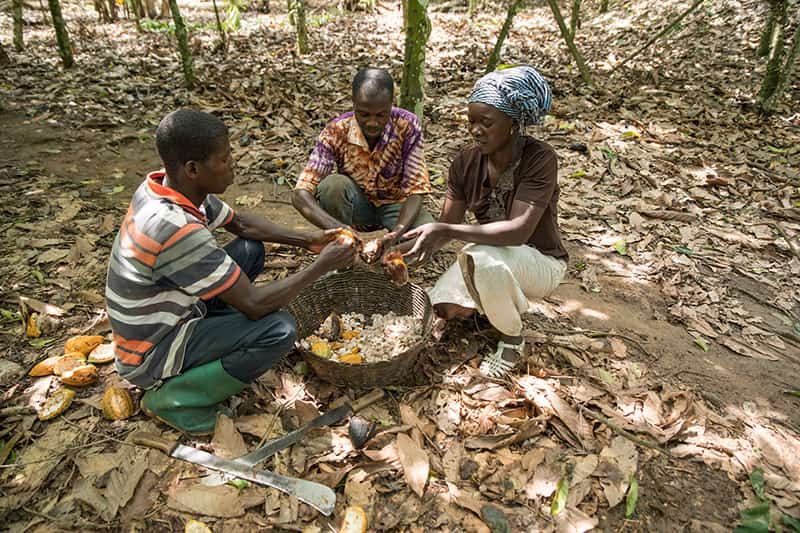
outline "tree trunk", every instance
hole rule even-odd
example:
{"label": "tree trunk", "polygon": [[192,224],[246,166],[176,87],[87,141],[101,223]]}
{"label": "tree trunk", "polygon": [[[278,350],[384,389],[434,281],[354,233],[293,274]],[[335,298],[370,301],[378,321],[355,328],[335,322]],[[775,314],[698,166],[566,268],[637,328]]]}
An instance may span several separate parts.
{"label": "tree trunk", "polygon": [[45,26],[49,26],[50,22],[47,15],[47,10],[44,5],[43,0],[39,0],[40,12],[41,10],[43,23]]}
{"label": "tree trunk", "polygon": [[111,22],[110,16],[108,12],[107,6],[104,0],[94,0],[94,6],[97,12],[100,21],[106,23]]}
{"label": "tree trunk", "polygon": [[10,64],[11,61],[3,46],[2,47],[2,42],[0,42],[0,65],[5,65]]}
{"label": "tree trunk", "polygon": [[761,103],[761,107],[766,111],[774,111],[780,99],[787,90],[792,80],[797,59],[800,54],[800,26],[797,26],[794,31],[792,42],[784,67],[780,73],[779,78],[773,90]]}
{"label": "tree trunk", "polygon": [[408,21],[406,33],[404,61],[400,101],[400,107],[415,113],[421,121],[423,117],[423,109],[426,47],[431,31],[431,24],[427,12],[428,0],[408,0]]}
{"label": "tree trunk", "polygon": [[523,0],[509,0],[509,4],[506,17],[497,39],[495,46],[489,58],[485,72],[488,73],[494,71],[499,62],[503,45],[513,24],[513,20],[523,5]]}
{"label": "tree trunk", "polygon": [[478,10],[478,0],[468,0],[468,11],[470,20],[474,19],[476,17]]}
{"label": "tree trunk", "polygon": [[23,33],[22,0],[12,0],[13,20],[13,42],[15,50],[18,52],[22,51],[24,46]]}
{"label": "tree trunk", "polygon": [[187,88],[191,89],[193,87],[195,78],[192,57],[188,42],[188,37],[185,25],[177,4],[177,0],[169,0],[169,5],[175,25],[175,32],[181,57],[184,76]]}
{"label": "tree trunk", "polygon": [[402,28],[403,34],[406,34],[408,27],[408,0],[401,0],[401,5],[403,24]]}
{"label": "tree trunk", "polygon": [[108,11],[112,22],[116,22],[118,18],[117,5],[115,0],[109,0],[107,1],[108,5]]}
{"label": "tree trunk", "polygon": [[218,32],[220,36],[221,43],[223,50],[226,48],[226,39],[225,30],[224,30],[220,19],[219,12],[216,0],[212,0],[213,7],[217,26]]}
{"label": "tree trunk", "polygon": [[160,13],[158,17],[159,18],[164,18],[168,16],[171,12],[171,7],[169,3],[169,0],[162,0],[161,2]]}
{"label": "tree trunk", "polygon": [[788,18],[786,0],[777,0],[772,3],[771,13],[774,18],[772,32],[769,41],[769,48],[765,78],[762,83],[757,100],[763,105],[772,95],[776,90],[780,77],[783,64],[784,48],[785,26]]}
{"label": "tree trunk", "polygon": [[570,21],[570,32],[573,39],[575,38],[577,28],[580,26],[580,20],[579,16],[581,4],[581,0],[573,0]]}
{"label": "tree trunk", "polygon": [[773,0],[770,3],[769,11],[765,25],[765,26],[762,32],[757,53],[757,57],[766,57],[770,50],[770,44],[775,24],[775,11],[774,7],[776,2]]}
{"label": "tree trunk", "polygon": [[546,0],[550,6],[560,30],[570,52],[578,67],[584,83],[591,86],[593,83],[590,72],[581,53],[576,46],[568,28],[566,26],[565,22],[558,5],[557,0]]}
{"label": "tree trunk", "polygon": [[291,10],[291,18],[292,18],[296,33],[297,49],[298,55],[303,55],[309,53],[309,47],[305,11],[305,0],[290,0]]}
{"label": "tree trunk", "polygon": [[600,9],[600,13],[605,13],[609,10],[608,9],[609,0],[601,0]]}
{"label": "tree trunk", "polygon": [[62,15],[59,0],[48,0],[51,15],[56,35],[57,43],[62,62],[65,68],[70,68],[74,63],[70,41],[66,26]]}

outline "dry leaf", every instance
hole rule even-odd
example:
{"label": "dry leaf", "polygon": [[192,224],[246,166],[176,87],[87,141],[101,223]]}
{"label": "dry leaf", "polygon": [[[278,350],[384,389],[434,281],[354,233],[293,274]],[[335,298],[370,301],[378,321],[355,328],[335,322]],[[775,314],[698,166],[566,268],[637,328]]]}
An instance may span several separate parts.
{"label": "dry leaf", "polygon": [[422,497],[429,473],[429,459],[427,453],[414,442],[408,435],[402,433],[397,435],[397,446],[399,458],[404,470],[404,477],[408,485],[418,496]]}

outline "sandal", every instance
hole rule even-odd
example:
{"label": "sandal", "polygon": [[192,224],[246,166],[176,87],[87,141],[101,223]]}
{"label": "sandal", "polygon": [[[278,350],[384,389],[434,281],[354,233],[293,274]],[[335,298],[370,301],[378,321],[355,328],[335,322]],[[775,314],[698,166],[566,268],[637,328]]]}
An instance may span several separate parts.
{"label": "sandal", "polygon": [[480,372],[489,377],[498,378],[502,378],[512,370],[516,365],[517,361],[512,362],[503,358],[503,353],[506,348],[516,351],[521,358],[524,344],[524,340],[517,344],[511,344],[503,341],[499,341],[495,352],[485,357],[482,361],[479,367]]}

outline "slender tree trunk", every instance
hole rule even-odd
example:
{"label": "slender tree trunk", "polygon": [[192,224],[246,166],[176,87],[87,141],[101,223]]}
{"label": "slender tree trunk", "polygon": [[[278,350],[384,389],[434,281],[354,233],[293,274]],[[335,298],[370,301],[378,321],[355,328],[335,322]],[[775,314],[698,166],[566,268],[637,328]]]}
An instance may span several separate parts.
{"label": "slender tree trunk", "polygon": [[296,31],[296,38],[298,55],[303,55],[309,53],[309,47],[305,11],[305,0],[289,0],[290,8],[290,16]]}
{"label": "slender tree trunk", "polygon": [[168,16],[171,12],[171,8],[169,2],[169,0],[162,0],[161,2],[160,13],[158,18],[164,18]]}
{"label": "slender tree trunk", "polygon": [[774,8],[776,1],[772,0],[770,3],[770,7],[765,26],[762,32],[757,53],[757,57],[766,57],[770,50],[770,44],[775,24],[775,8]]}
{"label": "slender tree trunk", "polygon": [[70,68],[74,63],[70,41],[66,26],[62,16],[59,0],[48,0],[51,15],[56,35],[57,43],[62,62],[65,68]]}
{"label": "slender tree trunk", "polygon": [[514,18],[521,8],[524,0],[509,0],[509,3],[506,17],[497,39],[493,50],[489,58],[485,72],[488,73],[494,71],[499,62],[503,45],[512,27]]}
{"label": "slender tree trunk", "polygon": [[573,39],[575,38],[577,28],[580,26],[580,19],[579,17],[581,4],[581,0],[573,0],[570,21],[570,32]]}
{"label": "slender tree trunk", "polygon": [[108,7],[108,11],[112,22],[114,22],[118,20],[117,4],[116,4],[115,0],[107,0]]}
{"label": "slender tree trunk", "polygon": [[108,12],[107,6],[104,0],[94,0],[93,4],[98,14],[99,20],[104,23],[111,22],[110,16]]}
{"label": "slender tree trunk", "polygon": [[560,30],[569,50],[579,69],[583,81],[588,85],[593,85],[593,81],[590,72],[580,51],[574,43],[573,37],[566,25],[557,2],[557,0],[546,0],[550,6]]}
{"label": "slender tree trunk", "polygon": [[427,12],[428,0],[408,0],[408,23],[406,32],[404,62],[400,100],[400,107],[415,113],[421,121],[423,117],[423,110],[426,48],[431,31],[431,24]]}
{"label": "slender tree trunk", "polygon": [[772,32],[769,41],[769,50],[767,58],[767,62],[766,73],[759,92],[758,100],[762,104],[768,100],[776,90],[780,78],[783,65],[785,29],[788,18],[786,0],[777,0],[772,3],[771,13],[774,18]]}
{"label": "slender tree trunk", "polygon": [[181,57],[183,70],[186,86],[190,89],[193,87],[195,78],[194,74],[193,61],[188,42],[188,37],[185,25],[177,4],[177,0],[169,0],[169,6],[175,25],[175,32]]}
{"label": "slender tree trunk", "polygon": [[0,42],[0,65],[6,65],[11,63],[11,61],[3,46],[2,47],[2,42]]}
{"label": "slender tree trunk", "polygon": [[791,44],[784,67],[780,73],[779,78],[772,92],[761,101],[761,107],[766,111],[771,111],[775,110],[780,99],[788,89],[793,77],[797,59],[800,54],[800,26],[795,28]]}
{"label": "slender tree trunk", "polygon": [[24,46],[23,35],[23,21],[22,10],[23,4],[22,0],[12,0],[13,20],[13,42],[15,50],[18,52],[22,51]]}
{"label": "slender tree trunk", "polygon": [[401,0],[401,8],[402,12],[403,24],[402,28],[403,34],[407,34],[408,24],[408,0]]}
{"label": "slender tree trunk", "polygon": [[468,11],[470,20],[472,20],[476,17],[478,10],[478,0],[468,0]]}
{"label": "slender tree trunk", "polygon": [[43,0],[39,0],[40,10],[42,14],[42,18],[44,26],[49,26],[50,24],[49,18],[48,18],[47,14],[47,10],[44,5]]}
{"label": "slender tree trunk", "polygon": [[227,47],[225,31],[222,25],[216,0],[212,0],[213,7],[217,26],[218,32],[220,36],[221,43],[223,50]]}

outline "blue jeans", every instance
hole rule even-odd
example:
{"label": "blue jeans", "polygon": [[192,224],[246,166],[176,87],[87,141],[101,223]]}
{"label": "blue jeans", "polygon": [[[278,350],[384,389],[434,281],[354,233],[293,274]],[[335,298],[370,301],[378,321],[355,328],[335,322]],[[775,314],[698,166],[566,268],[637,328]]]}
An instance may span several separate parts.
{"label": "blue jeans", "polygon": [[[317,189],[317,199],[324,210],[343,224],[362,227],[377,226],[392,230],[396,224],[400,212],[404,204],[402,202],[398,203],[379,206],[372,204],[363,191],[350,177],[339,174],[331,174],[321,181]],[[421,207],[412,227],[436,221],[425,208]]]}
{"label": "blue jeans", "polygon": [[[271,313],[257,320],[250,320],[238,310],[226,305],[219,297],[206,301],[207,315],[197,323],[187,343],[182,371],[220,359],[226,372],[242,382],[252,382],[292,350],[297,336],[295,320],[290,314],[282,310]],[[232,257],[252,282],[263,270],[265,254],[263,243],[244,239],[236,239],[225,247],[226,252]]]}

